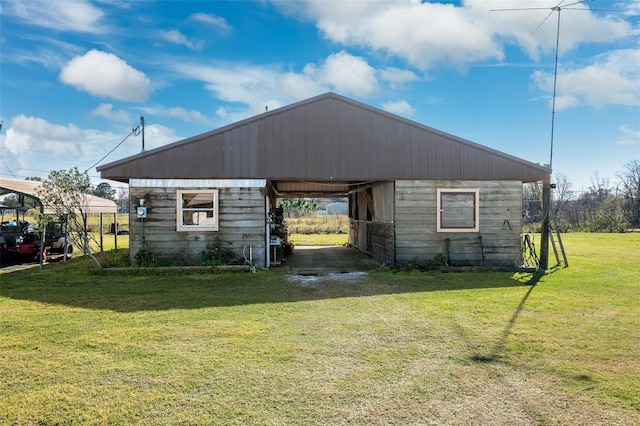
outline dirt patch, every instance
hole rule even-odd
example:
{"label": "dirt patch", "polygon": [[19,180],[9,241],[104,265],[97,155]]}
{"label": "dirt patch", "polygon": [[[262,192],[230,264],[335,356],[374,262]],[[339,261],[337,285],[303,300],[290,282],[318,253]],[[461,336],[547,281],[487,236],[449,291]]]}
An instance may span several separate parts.
{"label": "dirt patch", "polygon": [[369,274],[366,272],[357,272],[335,273],[331,272],[327,273],[321,272],[310,272],[306,273],[303,273],[287,275],[287,281],[299,283],[302,287],[316,287],[321,284],[327,282],[338,282],[353,283]]}

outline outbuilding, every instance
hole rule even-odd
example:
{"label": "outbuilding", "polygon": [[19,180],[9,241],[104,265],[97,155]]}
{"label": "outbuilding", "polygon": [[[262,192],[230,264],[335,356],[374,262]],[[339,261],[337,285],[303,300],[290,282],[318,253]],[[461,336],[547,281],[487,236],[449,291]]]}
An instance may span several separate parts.
{"label": "outbuilding", "polygon": [[278,199],[287,197],[346,198],[349,204],[350,244],[383,264],[405,263],[415,259],[423,261],[445,257],[451,265],[513,266],[518,264],[522,227],[522,183],[549,180],[550,169],[380,110],[334,93],[327,93],[205,133],[98,167],[102,178],[128,183],[132,206],[130,220],[130,241],[131,259],[144,246],[168,258],[179,257],[193,262],[208,243],[230,249],[239,255],[250,252],[257,265],[269,267],[273,259],[273,246],[282,242],[271,234],[277,217]]}

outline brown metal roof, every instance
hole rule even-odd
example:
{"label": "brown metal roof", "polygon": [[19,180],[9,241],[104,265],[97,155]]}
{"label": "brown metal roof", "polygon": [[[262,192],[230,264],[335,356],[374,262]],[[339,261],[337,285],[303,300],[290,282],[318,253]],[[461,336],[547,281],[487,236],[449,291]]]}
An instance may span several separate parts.
{"label": "brown metal roof", "polygon": [[172,179],[267,179],[274,181],[308,181],[323,182],[385,180],[438,180],[453,179],[476,180],[520,180],[524,182],[537,181],[548,178],[550,169],[457,137],[363,104],[333,93],[327,93],[202,134],[98,167],[102,178],[126,182],[131,178]]}

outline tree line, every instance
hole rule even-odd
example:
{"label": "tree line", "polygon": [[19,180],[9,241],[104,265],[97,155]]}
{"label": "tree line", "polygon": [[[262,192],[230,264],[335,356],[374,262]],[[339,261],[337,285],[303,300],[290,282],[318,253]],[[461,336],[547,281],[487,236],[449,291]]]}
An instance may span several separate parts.
{"label": "tree line", "polygon": [[[615,174],[619,181],[614,185],[610,184],[608,179],[600,179],[596,174],[587,190],[576,196],[571,183],[566,176],[558,175],[555,181],[555,187],[552,191],[552,212],[560,231],[613,232],[626,232],[633,230],[640,229],[640,160],[632,160],[624,165],[622,170]],[[543,217],[543,212],[541,206],[541,186],[537,184],[528,184],[524,186],[523,199],[523,205],[524,223],[535,227],[541,224]]]}

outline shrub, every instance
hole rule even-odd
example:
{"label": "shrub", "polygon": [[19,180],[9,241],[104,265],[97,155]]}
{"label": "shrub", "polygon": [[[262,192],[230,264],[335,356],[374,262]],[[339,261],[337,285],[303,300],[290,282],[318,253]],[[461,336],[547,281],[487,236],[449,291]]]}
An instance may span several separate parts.
{"label": "shrub", "polygon": [[119,250],[115,250],[104,252],[96,253],[96,256],[99,260],[103,268],[126,267],[130,266],[129,257],[129,249],[121,249]]}
{"label": "shrub", "polygon": [[146,240],[143,240],[142,246],[140,250],[135,254],[136,264],[141,267],[149,267],[158,266],[159,262],[159,254],[148,247]]}
{"label": "shrub", "polygon": [[229,249],[224,248],[216,246],[212,244],[207,244],[206,248],[200,252],[199,257],[199,264],[206,266],[215,266],[226,265],[232,262],[236,257],[235,252]]}
{"label": "shrub", "polygon": [[447,256],[442,253],[439,253],[429,260],[427,260],[427,267],[433,268],[441,266],[448,266],[448,263]]}
{"label": "shrub", "polygon": [[396,270],[407,271],[417,270],[418,271],[426,271],[436,269],[440,267],[448,266],[447,256],[441,253],[439,253],[430,259],[422,260],[414,258],[406,262],[405,264],[396,266]]}

